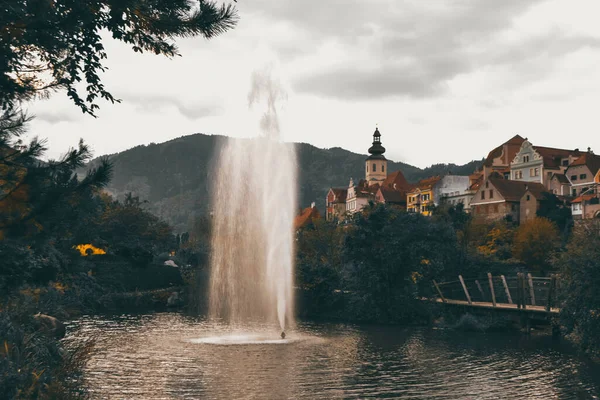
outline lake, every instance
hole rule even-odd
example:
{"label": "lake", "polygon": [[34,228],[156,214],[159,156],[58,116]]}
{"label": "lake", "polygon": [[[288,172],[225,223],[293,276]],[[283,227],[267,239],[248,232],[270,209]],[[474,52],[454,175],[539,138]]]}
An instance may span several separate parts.
{"label": "lake", "polygon": [[580,357],[563,341],[554,341],[548,336],[526,336],[515,333],[469,333],[431,328],[397,327],[327,323],[302,322],[281,341],[276,330],[258,326],[250,327],[249,332],[235,332],[226,327],[213,324],[200,317],[192,317],[177,313],[155,313],[157,314],[83,317],[69,324],[67,342],[93,336],[97,338],[96,346],[86,367],[84,377],[93,399],[331,399],[345,398],[460,399],[594,399],[600,398],[600,366]]}

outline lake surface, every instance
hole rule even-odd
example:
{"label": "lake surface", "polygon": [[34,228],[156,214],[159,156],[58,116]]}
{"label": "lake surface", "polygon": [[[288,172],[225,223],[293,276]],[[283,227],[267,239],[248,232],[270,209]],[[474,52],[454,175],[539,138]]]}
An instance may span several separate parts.
{"label": "lake surface", "polygon": [[527,337],[516,334],[494,334],[468,333],[428,328],[411,328],[302,322],[283,340],[278,338],[277,331],[258,326],[251,328],[252,333],[234,332],[207,322],[204,318],[189,317],[175,312],[145,315],[128,315],[105,317],[84,317],[71,323],[67,341],[96,335],[97,344],[85,371],[85,380],[93,399],[325,399],[352,398],[454,399],[600,399],[600,366],[578,357],[566,344],[555,342],[548,336]]}

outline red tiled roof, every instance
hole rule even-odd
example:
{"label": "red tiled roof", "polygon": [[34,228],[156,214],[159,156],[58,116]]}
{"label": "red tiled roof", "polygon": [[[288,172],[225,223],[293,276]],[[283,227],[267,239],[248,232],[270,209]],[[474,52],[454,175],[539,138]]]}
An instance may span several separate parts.
{"label": "red tiled roof", "polygon": [[386,203],[405,204],[406,202],[406,198],[407,192],[403,190],[397,190],[391,189],[383,186],[379,188],[379,192],[383,198]]}
{"label": "red tiled roof", "polygon": [[424,190],[432,188],[435,184],[441,180],[441,176],[433,176],[435,177],[431,177],[420,180],[411,190],[411,191],[415,191],[417,189]]}
{"label": "red tiled roof", "polygon": [[578,150],[573,150],[561,149],[538,146],[532,146],[535,151],[542,156],[544,165],[545,168],[558,169],[561,165],[561,160],[570,156],[580,157],[583,153]]}
{"label": "red tiled roof", "polygon": [[571,201],[571,203],[579,203],[593,199],[596,196],[592,194],[586,194],[588,195],[583,195],[576,198]]}
{"label": "red tiled roof", "polygon": [[508,180],[496,177],[490,177],[489,180],[506,201],[520,201],[521,198],[528,190],[537,197],[543,192],[547,192],[547,190],[541,183]]}
{"label": "red tiled roof", "polygon": [[383,182],[381,186],[383,187],[400,190],[409,190],[411,185],[407,181],[401,171],[396,171],[389,174]]}
{"label": "red tiled roof", "polygon": [[[506,142],[492,150],[488,155],[484,163],[485,166],[490,167],[493,165],[493,160],[501,156],[503,157],[503,165],[509,165],[519,151],[520,147],[525,140],[520,135],[516,135],[510,139]],[[503,154],[505,145],[507,148],[507,154]]]}
{"label": "red tiled roof", "polygon": [[335,203],[345,203],[346,201],[348,189],[346,188],[331,188],[330,190],[332,191],[335,196],[334,204]]}
{"label": "red tiled roof", "polygon": [[296,229],[298,229],[305,226],[316,219],[320,219],[321,217],[316,207],[308,207],[303,210],[301,214],[295,217],[294,221],[294,225]]}
{"label": "red tiled roof", "polygon": [[593,154],[587,153],[583,153],[578,159],[573,162],[570,166],[580,166],[584,165],[588,167],[594,177],[600,168],[600,156]]}

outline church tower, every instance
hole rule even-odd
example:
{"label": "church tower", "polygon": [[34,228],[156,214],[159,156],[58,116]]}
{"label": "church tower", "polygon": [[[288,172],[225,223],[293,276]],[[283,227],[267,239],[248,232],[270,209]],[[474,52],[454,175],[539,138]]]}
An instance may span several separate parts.
{"label": "church tower", "polygon": [[381,184],[386,179],[387,173],[387,160],[383,154],[385,153],[385,149],[381,144],[381,135],[377,127],[373,135],[373,142],[368,151],[370,155],[366,160],[365,164],[366,170],[366,179],[369,186],[376,184]]}

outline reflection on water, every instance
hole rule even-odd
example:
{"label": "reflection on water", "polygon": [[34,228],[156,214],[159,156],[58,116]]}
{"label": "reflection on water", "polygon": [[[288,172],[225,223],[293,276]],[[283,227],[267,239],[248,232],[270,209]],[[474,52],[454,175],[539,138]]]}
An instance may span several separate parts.
{"label": "reflection on water", "polygon": [[547,337],[526,337],[509,334],[470,334],[428,329],[302,323],[282,341],[275,331],[254,330],[252,334],[226,331],[201,319],[166,313],[141,316],[124,316],[107,318],[85,317],[73,323],[69,328],[71,341],[93,335],[98,337],[96,349],[87,366],[85,377],[94,399],[278,399],[361,398],[368,397],[421,399],[599,399],[600,387],[600,366],[585,362]]}

